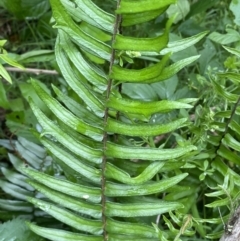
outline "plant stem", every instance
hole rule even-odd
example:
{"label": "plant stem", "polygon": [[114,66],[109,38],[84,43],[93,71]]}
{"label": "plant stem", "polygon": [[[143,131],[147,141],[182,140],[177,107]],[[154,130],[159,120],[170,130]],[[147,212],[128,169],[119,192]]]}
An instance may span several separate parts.
{"label": "plant stem", "polygon": [[21,69],[13,67],[5,67],[6,70],[12,72],[19,72],[24,73],[22,72],[35,74],[37,75],[41,74],[54,75],[58,75],[59,73],[57,71],[53,70],[40,69],[30,68]]}
{"label": "plant stem", "polygon": [[[103,229],[103,233],[104,241],[107,241],[108,237],[107,238],[106,223],[105,208],[106,202],[106,198],[104,194],[105,186],[106,185],[105,172],[107,158],[105,154],[105,152],[107,144],[108,136],[107,131],[104,132],[103,141],[103,148],[104,152],[102,162],[102,182],[101,186],[102,190],[102,213]],[[115,49],[113,49],[113,44],[115,40],[116,36],[119,31],[119,30],[121,23],[121,16],[117,14],[116,16],[116,20],[114,25],[114,29],[111,42],[112,44],[112,50],[110,59],[109,70],[109,74],[111,73],[115,58]],[[106,93],[106,100],[108,100],[110,95],[113,81],[113,79],[109,78]],[[109,110],[107,106],[104,113],[104,127],[106,126],[107,120],[109,116]],[[117,0],[117,9],[119,8],[121,0]]]}

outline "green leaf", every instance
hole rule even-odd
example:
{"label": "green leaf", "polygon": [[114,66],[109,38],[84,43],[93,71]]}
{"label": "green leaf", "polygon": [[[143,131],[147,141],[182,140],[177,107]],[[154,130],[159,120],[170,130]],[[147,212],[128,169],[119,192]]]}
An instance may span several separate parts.
{"label": "green leaf", "polygon": [[169,100],[156,101],[146,102],[135,100],[124,98],[120,98],[112,96],[111,96],[109,101],[107,102],[107,106],[113,108],[118,111],[120,111],[125,113],[138,114],[146,116],[150,116],[155,113],[169,112],[170,111],[175,109],[188,108],[192,108],[192,106],[188,104],[176,101],[167,101]]}
{"label": "green leaf", "polygon": [[101,198],[101,193],[99,188],[90,187],[77,184],[59,178],[55,178],[46,174],[36,171],[33,169],[22,167],[21,169],[24,173],[40,183],[44,184],[46,186],[55,190],[66,194],[77,198],[82,198],[83,200],[87,200],[91,202],[100,202]]}
{"label": "green leaf", "polygon": [[226,29],[227,33],[225,34],[221,34],[217,32],[213,32],[207,37],[213,41],[223,45],[232,43],[237,42],[240,40],[240,36],[239,32],[233,29]]}
{"label": "green leaf", "polygon": [[71,112],[80,118],[90,123],[92,123],[92,125],[96,125],[94,124],[99,123],[102,121],[102,118],[100,118],[84,107],[84,106],[77,102],[76,101],[65,94],[62,93],[58,88],[53,85],[52,86],[52,87],[58,98]]}
{"label": "green leaf", "polygon": [[182,173],[184,174],[177,175],[171,178],[168,178],[164,180],[156,182],[151,182],[138,185],[129,185],[119,184],[108,182],[106,183],[105,190],[105,195],[108,196],[112,197],[125,196],[129,196],[148,195],[158,193],[165,191],[165,190],[181,181],[189,174],[185,173]]}
{"label": "green leaf", "polygon": [[43,114],[43,112],[30,100],[29,102],[33,111],[39,122],[42,126],[44,130],[45,131],[41,134],[43,135],[50,134],[54,137],[62,144],[68,148],[76,154],[92,162],[99,163],[101,163],[102,157],[102,151],[98,149],[92,148],[86,145],[81,142],[70,136],[65,132],[58,126]]}
{"label": "green leaf", "polygon": [[212,80],[212,83],[216,92],[221,96],[231,102],[236,102],[238,100],[239,96],[235,94],[233,94],[225,90],[225,88],[217,83],[216,81]]}
{"label": "green leaf", "polygon": [[168,8],[166,12],[168,15],[168,17],[176,16],[174,20],[174,23],[178,23],[180,20],[184,19],[189,12],[190,10],[190,5],[188,1],[186,0],[178,0],[177,3],[173,4]]}
{"label": "green leaf", "polygon": [[227,133],[222,141],[223,144],[230,147],[231,148],[237,151],[240,151],[240,142],[239,142],[228,133]]}
{"label": "green leaf", "polygon": [[140,237],[144,237],[149,238],[156,238],[157,236],[157,235],[153,227],[151,226],[147,226],[146,224],[138,223],[122,222],[108,218],[106,224],[106,229],[109,233],[113,233],[117,234],[122,233],[130,235],[136,235]]}
{"label": "green leaf", "polygon": [[232,54],[233,54],[240,58],[240,51],[234,48],[223,46],[226,50]]}
{"label": "green leaf", "polygon": [[2,174],[4,175],[6,179],[12,183],[24,188],[25,189],[30,190],[28,191],[32,191],[34,190],[31,186],[26,183],[27,177],[20,174],[16,172],[10,170],[6,168],[2,167],[1,170]]}
{"label": "green leaf", "polygon": [[24,69],[24,67],[18,63],[13,59],[8,56],[8,54],[0,54],[0,59],[1,59],[5,62],[12,66],[22,69]]}
{"label": "green leaf", "polygon": [[[116,37],[115,42],[113,47],[116,49],[121,50],[126,50],[148,52],[155,52],[157,53],[165,47],[166,47],[169,39],[169,34],[170,28],[172,24],[173,19],[169,19],[166,26],[165,32],[161,35],[157,37],[153,38],[138,38],[123,36],[119,34]],[[122,2],[121,5],[122,7]]]}
{"label": "green leaf", "polygon": [[98,88],[104,92],[107,88],[107,77],[104,72],[103,72],[95,66],[89,64],[83,57],[80,52],[74,45],[67,37],[67,36],[63,31],[59,31],[59,35],[60,39],[61,39],[60,44],[62,48],[66,53],[79,72],[88,80]]}
{"label": "green leaf", "polygon": [[97,116],[102,117],[103,117],[104,113],[104,110],[102,102],[82,83],[79,80],[78,75],[74,73],[70,64],[65,54],[64,53],[62,48],[60,48],[60,42],[61,42],[59,37],[58,35],[57,42],[55,49],[56,59],[60,69],[65,79],[69,85],[78,95],[87,105],[89,107],[94,111]]}
{"label": "green leaf", "polygon": [[49,7],[49,2],[46,0],[34,0],[30,1],[16,0],[12,0],[10,1],[6,0],[2,0],[3,4],[4,7],[16,17],[20,19],[34,19],[38,18],[48,11],[50,6]]}
{"label": "green leaf", "polygon": [[6,222],[0,225],[1,241],[21,241],[25,240],[38,241],[43,241],[43,239],[31,232],[26,225],[23,218],[17,217],[18,218],[14,217],[13,220]]}
{"label": "green leaf", "polygon": [[12,196],[18,199],[22,200],[26,200],[28,196],[33,196],[34,194],[35,193],[26,190],[22,188],[21,187],[14,184],[12,184],[8,182],[0,180],[0,187],[1,187],[3,191]]}
{"label": "green leaf", "polygon": [[28,201],[38,207],[42,210],[54,217],[60,221],[78,230],[98,235],[102,234],[102,225],[101,221],[97,221],[85,218],[83,218],[65,209],[56,206],[51,203],[46,202],[39,199],[32,198],[28,198]]}
{"label": "green leaf", "polygon": [[102,214],[102,209],[100,205],[94,204],[89,203],[84,200],[83,202],[79,199],[74,198],[63,193],[55,191],[45,186],[33,181],[28,181],[29,184],[42,193],[51,200],[57,203],[62,206],[79,213],[85,214],[95,218],[101,218]]}
{"label": "green leaf", "polygon": [[17,211],[30,213],[33,212],[33,207],[30,203],[23,201],[12,200],[0,199],[0,208],[1,210],[12,211]]}
{"label": "green leaf", "polygon": [[5,80],[11,84],[12,84],[12,80],[10,76],[3,66],[2,65],[1,63],[0,66],[0,76],[2,76]]}
{"label": "green leaf", "polygon": [[232,0],[230,4],[229,8],[233,13],[233,14],[235,17],[234,21],[236,25],[237,24],[239,27],[240,25],[240,15],[239,11],[240,7],[240,1],[238,0]]}
{"label": "green leaf", "polygon": [[171,42],[168,43],[167,47],[160,51],[160,54],[163,55],[164,55],[168,53],[175,53],[184,50],[198,42],[205,37],[208,33],[208,31],[205,31],[203,32],[190,37],[186,38]]}
{"label": "green leaf", "polygon": [[0,97],[1,95],[0,101],[0,105],[1,107],[6,109],[10,108],[10,104],[7,98],[6,92],[2,81],[0,79]]}
{"label": "green leaf", "polygon": [[106,203],[106,207],[105,212],[107,216],[114,217],[114,216],[119,217],[127,217],[146,216],[150,216],[157,215],[181,208],[183,208],[183,204],[176,202],[167,202],[159,200],[159,203],[137,203],[125,204],[108,202]]}
{"label": "green leaf", "polygon": [[106,130],[110,132],[129,136],[154,136],[170,132],[182,127],[188,125],[187,120],[187,118],[182,118],[171,122],[167,124],[129,124],[114,120],[115,119],[108,118],[107,123]]}
{"label": "green leaf", "polygon": [[171,4],[177,2],[174,0],[167,0],[163,1],[153,0],[138,0],[137,2],[133,1],[126,0],[122,0],[120,6],[116,11],[116,13],[120,14],[125,13],[129,13],[129,14],[142,12],[154,10],[165,7]]}
{"label": "green leaf", "polygon": [[145,12],[125,14],[122,14],[122,21],[121,25],[124,26],[131,26],[137,24],[146,22],[151,20],[154,19],[162,14],[167,8],[167,6],[165,6],[165,7],[154,10],[149,11]]}
{"label": "green leaf", "polygon": [[32,79],[31,82],[34,87],[34,88],[39,96],[42,100],[49,108],[55,115],[57,117],[62,121],[66,123],[68,126],[82,134],[83,134],[92,138],[95,140],[101,141],[103,138],[103,131],[99,128],[93,126],[78,118],[60,104],[57,100],[53,98],[42,88],[41,87],[37,82]]}
{"label": "green leaf", "polygon": [[164,165],[166,163],[162,162],[154,162],[147,166],[142,173],[135,177],[131,177],[128,173],[108,162],[109,163],[106,163],[105,173],[106,177],[111,178],[115,180],[119,181],[126,184],[140,184],[150,180],[159,172]]}
{"label": "green leaf", "polygon": [[142,82],[148,82],[149,79],[155,78],[160,76],[163,70],[169,59],[170,55],[168,54],[167,56],[166,54],[160,62],[149,67],[144,68],[139,70],[129,69],[123,68],[117,65],[114,65],[112,69],[112,74],[111,72],[110,77],[121,82],[137,82],[135,83]]}
{"label": "green leaf", "polygon": [[92,236],[76,233],[71,232],[58,229],[47,228],[41,227],[31,223],[27,223],[27,224],[31,230],[37,234],[42,236],[50,240],[55,241],[97,241],[103,241],[103,237],[101,236]]}
{"label": "green leaf", "polygon": [[65,0],[61,0],[61,2],[73,17],[79,21],[82,20],[94,26],[103,30],[105,30],[112,33],[115,20],[115,18],[113,15],[106,12],[101,9],[91,1],[83,0],[74,0],[74,2],[70,2]]}
{"label": "green leaf", "polygon": [[53,14],[54,20],[55,18],[57,25],[56,23],[55,27],[67,32],[70,36],[72,40],[85,50],[90,53],[106,60],[110,60],[110,55],[111,51],[110,46],[101,42],[82,31],[80,27],[73,21],[64,8],[60,0],[50,0],[52,8]]}
{"label": "green leaf", "polygon": [[64,163],[80,174],[87,178],[96,183],[100,183],[101,179],[101,172],[97,169],[86,164],[78,159],[71,154],[66,151],[65,149],[53,142],[48,140],[47,138],[43,137],[41,140],[42,144],[54,155],[58,158]]}
{"label": "green leaf", "polygon": [[113,157],[123,159],[131,159],[148,160],[152,161],[159,160],[164,160],[173,159],[181,156],[188,153],[189,152],[197,149],[196,147],[191,145],[189,146],[184,147],[180,147],[173,149],[162,149],[137,147],[131,146],[133,147],[127,146],[123,146],[108,142],[106,148],[105,154],[110,157]]}

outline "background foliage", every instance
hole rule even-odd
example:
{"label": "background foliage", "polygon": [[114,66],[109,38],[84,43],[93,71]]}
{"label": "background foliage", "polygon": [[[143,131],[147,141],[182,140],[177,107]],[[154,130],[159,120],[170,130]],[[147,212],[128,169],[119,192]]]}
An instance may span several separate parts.
{"label": "background foliage", "polygon": [[[129,140],[130,144],[137,146],[146,145],[172,149],[177,146],[182,147],[193,145],[197,147],[197,151],[183,158],[182,165],[167,164],[154,176],[154,180],[168,180],[184,173],[189,173],[179,184],[155,195],[166,201],[181,200],[185,205],[184,210],[178,210],[160,215],[128,219],[133,223],[145,223],[155,228],[155,238],[166,240],[218,240],[223,231],[223,227],[238,205],[240,180],[239,173],[239,85],[239,13],[240,1],[195,1],[179,0],[177,5],[172,5],[166,12],[150,22],[122,29],[125,35],[133,35],[137,37],[151,37],[159,35],[165,27],[167,19],[178,12],[170,32],[170,42],[183,39],[207,31],[208,35],[193,46],[170,55],[171,63],[200,54],[200,58],[167,80],[158,83],[148,84],[127,83],[122,85],[122,95],[137,100],[151,101],[168,100],[172,101],[189,98],[196,98],[192,108],[177,110],[166,113],[159,113],[151,116],[149,123],[167,123],[172,120],[186,117],[192,123],[177,130],[150,138],[133,138]],[[40,74],[36,77],[32,72],[11,72],[9,77],[13,80],[11,85],[4,80],[0,82],[1,149],[1,186],[0,215],[2,222],[18,217],[33,221],[42,226],[77,232],[75,228],[70,227],[46,214],[25,200],[27,195],[45,200],[47,196],[43,196],[26,183],[26,173],[18,167],[24,162],[48,175],[59,176],[74,183],[87,183],[85,179],[62,161],[55,157],[50,157],[46,150],[41,147],[37,132],[33,132],[32,128],[42,131],[28,103],[28,96],[52,120],[59,124],[59,122],[44,101],[47,93],[51,96],[56,97],[63,103],[68,102],[61,93],[67,94],[71,101],[72,108],[67,106],[77,116],[83,109],[76,109],[76,102],[81,103],[80,99],[60,75]],[[54,55],[54,46],[58,32],[52,26],[53,20],[49,1],[7,1],[1,0],[1,39],[9,40],[1,48],[9,59],[0,58],[4,67],[11,65],[19,67],[17,63],[29,68],[57,70],[60,74]],[[132,65],[138,69],[148,66],[149,61],[155,63],[160,60],[152,55],[134,59],[130,56],[120,52],[119,58],[123,65],[128,67]],[[114,13],[116,1],[93,1],[108,12]],[[138,173],[135,166],[127,170],[134,176]],[[118,162],[118,168],[126,167],[126,161]],[[43,101],[39,96],[43,88],[46,92]],[[36,78],[33,85],[29,82],[30,78]],[[41,184],[35,183],[35,189],[41,188]],[[101,67],[107,72],[108,63]],[[142,172],[147,165],[139,166]],[[3,225],[14,225],[7,222]],[[11,222],[19,222],[18,218]],[[55,86],[53,91],[50,83]],[[31,229],[37,228],[32,224]],[[66,128],[62,123],[61,128]],[[37,201],[31,201],[36,205]],[[117,221],[123,221],[122,217]],[[232,48],[222,48],[227,46]]]}

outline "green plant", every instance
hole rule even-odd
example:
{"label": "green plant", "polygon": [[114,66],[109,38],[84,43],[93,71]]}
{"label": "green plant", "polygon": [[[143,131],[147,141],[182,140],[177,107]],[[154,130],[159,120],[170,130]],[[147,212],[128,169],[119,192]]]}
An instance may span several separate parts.
{"label": "green plant", "polygon": [[[184,140],[176,146],[173,135],[161,145],[155,142],[155,137],[186,128],[190,123],[186,117],[177,110],[193,108],[191,103],[197,99],[189,98],[177,100],[164,100],[148,101],[148,99],[135,99],[124,91],[128,83],[146,86],[169,78],[186,66],[196,60],[199,56],[189,57],[168,66],[170,53],[182,50],[202,38],[206,33],[168,45],[169,33],[173,18],[167,21],[164,32],[158,36],[150,38],[128,37],[124,33],[129,34],[129,28],[138,24],[144,24],[164,12],[173,1],[142,1],[134,2],[122,0],[117,2],[116,17],[103,11],[90,1],[67,1],[52,0],[51,4],[58,34],[55,51],[57,63],[68,85],[69,94],[71,88],[77,95],[65,95],[57,87],[53,87],[59,101],[54,98],[32,78],[32,83],[38,95],[54,115],[46,116],[33,101],[29,100],[32,109],[43,129],[40,135],[40,141],[58,160],[63,169],[68,171],[65,180],[42,173],[27,166],[22,166],[21,171],[33,179],[28,182],[50,200],[45,200],[29,197],[27,200],[68,226],[64,229],[51,229],[29,224],[30,229],[38,234],[51,240],[149,240],[178,240],[181,234],[193,236],[194,232],[190,229],[192,217],[185,216],[195,198],[188,204],[193,189],[180,196],[170,195],[179,193],[175,186],[189,175],[182,168],[188,158],[194,154],[196,147]],[[173,115],[166,115],[165,122],[161,123],[152,117],[175,111]],[[150,225],[160,214],[165,214],[158,225]],[[170,232],[164,229],[164,222],[168,225]],[[176,214],[171,213],[178,210]],[[183,190],[187,191],[183,185]]]}

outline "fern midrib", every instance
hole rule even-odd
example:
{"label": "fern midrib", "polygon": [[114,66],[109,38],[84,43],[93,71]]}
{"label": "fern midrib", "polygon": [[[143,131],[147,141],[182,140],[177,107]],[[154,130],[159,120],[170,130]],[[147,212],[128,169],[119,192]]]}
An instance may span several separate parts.
{"label": "fern midrib", "polygon": [[[102,184],[101,186],[102,190],[102,194],[101,198],[102,202],[102,212],[103,232],[103,236],[105,241],[107,240],[106,221],[105,210],[106,198],[104,194],[105,186],[106,185],[105,172],[107,157],[105,153],[108,138],[108,134],[106,130],[104,130],[104,131],[103,138],[103,149],[102,168]],[[112,70],[112,69],[115,59],[115,52],[116,52],[113,46],[115,39],[120,27],[121,23],[121,15],[117,14],[116,15],[116,20],[114,25],[114,29],[111,42],[112,48],[109,66],[109,77]],[[107,102],[110,96],[112,85],[113,80],[114,79],[110,78],[108,80],[108,84],[106,92],[106,102]],[[105,129],[109,115],[109,108],[105,106],[104,117],[104,128]],[[117,9],[119,8],[121,0],[117,0]]]}

